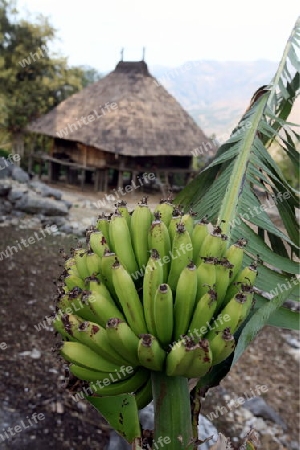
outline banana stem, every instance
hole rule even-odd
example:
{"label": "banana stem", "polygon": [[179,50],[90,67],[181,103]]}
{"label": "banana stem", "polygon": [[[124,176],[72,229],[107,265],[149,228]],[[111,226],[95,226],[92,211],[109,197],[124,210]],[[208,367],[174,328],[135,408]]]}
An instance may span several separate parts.
{"label": "banana stem", "polygon": [[[192,406],[191,410],[192,412],[192,422],[193,436],[196,442],[198,439],[198,428],[199,416],[201,409],[201,403],[200,390],[196,387],[192,393],[191,392]],[[194,449],[197,450],[198,446],[199,445],[194,445]]]}
{"label": "banana stem", "polygon": [[164,449],[177,450],[193,450],[193,437],[189,391],[188,384],[188,379],[183,377],[168,377],[162,372],[152,372],[152,386],[154,406],[154,440],[152,448],[154,449],[163,447]]}

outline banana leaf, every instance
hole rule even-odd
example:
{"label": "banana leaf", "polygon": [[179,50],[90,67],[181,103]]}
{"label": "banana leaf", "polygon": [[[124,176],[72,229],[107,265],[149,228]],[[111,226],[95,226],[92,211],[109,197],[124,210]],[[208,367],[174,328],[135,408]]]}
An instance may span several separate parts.
{"label": "banana leaf", "polygon": [[[295,313],[287,311],[282,305],[287,298],[300,300],[298,292],[289,287],[299,272],[299,265],[294,258],[300,256],[299,239],[299,223],[295,212],[299,206],[299,193],[289,184],[270,152],[270,146],[275,141],[280,145],[295,167],[299,165],[299,153],[296,148],[299,143],[299,135],[295,130],[296,126],[286,121],[300,90],[300,65],[299,61],[300,35],[300,16],[287,43],[276,73],[268,86],[262,88],[256,93],[250,106],[227,141],[218,150],[210,164],[201,171],[196,178],[176,196],[175,202],[184,205],[186,211],[192,208],[196,212],[199,219],[205,216],[214,224],[219,224],[228,237],[229,244],[233,243],[243,236],[248,241],[243,265],[247,265],[254,259],[259,258],[262,262],[258,269],[256,287],[266,295],[258,297],[255,314],[251,317],[251,326],[257,332],[268,323],[278,327],[288,327],[288,317],[292,318],[290,328],[296,329]],[[247,326],[241,330],[235,356],[235,360],[253,339],[255,334],[249,334]],[[215,377],[214,383],[222,377],[222,368],[218,367],[218,375],[211,372]],[[224,377],[228,369],[228,365],[224,364]],[[286,287],[278,294],[278,288],[283,285]],[[208,387],[210,383],[208,374],[205,381]],[[261,320],[261,314],[270,313],[263,316],[267,320]],[[278,216],[281,221],[282,225],[278,225]]]}
{"label": "banana leaf", "polygon": [[107,421],[127,442],[132,443],[141,438],[141,429],[139,421],[138,410],[134,394],[120,394],[122,395],[97,397],[91,396],[86,396],[86,398],[103,416]]}

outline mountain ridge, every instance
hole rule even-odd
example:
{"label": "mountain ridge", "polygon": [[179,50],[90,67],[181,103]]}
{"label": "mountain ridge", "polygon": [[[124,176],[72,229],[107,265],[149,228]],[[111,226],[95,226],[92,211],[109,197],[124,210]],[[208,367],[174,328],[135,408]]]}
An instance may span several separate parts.
{"label": "mountain ridge", "polygon": [[279,63],[267,60],[247,61],[228,61],[200,60],[198,61],[189,61],[177,67],[153,66],[149,68],[153,75],[179,102],[195,120],[207,136],[213,135],[226,140],[248,106],[253,94],[260,86],[270,83],[276,72]]}

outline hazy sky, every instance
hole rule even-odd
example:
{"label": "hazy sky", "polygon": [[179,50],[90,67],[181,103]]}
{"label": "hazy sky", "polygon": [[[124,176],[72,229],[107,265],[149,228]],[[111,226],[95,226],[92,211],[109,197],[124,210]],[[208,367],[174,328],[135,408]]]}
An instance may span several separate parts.
{"label": "hazy sky", "polygon": [[56,29],[60,39],[55,46],[62,54],[69,57],[69,63],[73,65],[90,65],[104,72],[112,70],[120,58],[120,50],[124,46],[124,60],[140,60],[142,56],[142,46],[146,47],[146,60],[150,66],[157,65],[176,66],[188,61],[205,59],[246,61],[264,59],[279,61],[292,28],[300,12],[300,0],[286,0],[282,2],[272,0],[254,0],[246,2],[239,0],[150,0],[18,0],[19,9],[48,16]]}

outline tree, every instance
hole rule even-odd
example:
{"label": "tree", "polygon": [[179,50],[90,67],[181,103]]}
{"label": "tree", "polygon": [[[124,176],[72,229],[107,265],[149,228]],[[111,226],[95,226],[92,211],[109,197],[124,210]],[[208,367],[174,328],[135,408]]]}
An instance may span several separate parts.
{"label": "tree", "polygon": [[102,74],[92,67],[88,66],[79,66],[83,73],[83,88],[98,81],[102,78]]}
{"label": "tree", "polygon": [[90,67],[87,71],[79,67],[68,67],[66,58],[50,55],[47,45],[55,39],[55,31],[46,17],[38,16],[33,23],[23,19],[19,19],[15,5],[10,3],[6,0],[0,0],[0,97],[2,101],[0,105],[0,128],[7,130],[12,136],[12,151],[23,156],[24,150],[24,132],[27,125],[41,115],[47,112],[62,101],[88,84],[90,79],[96,76],[96,71]]}

